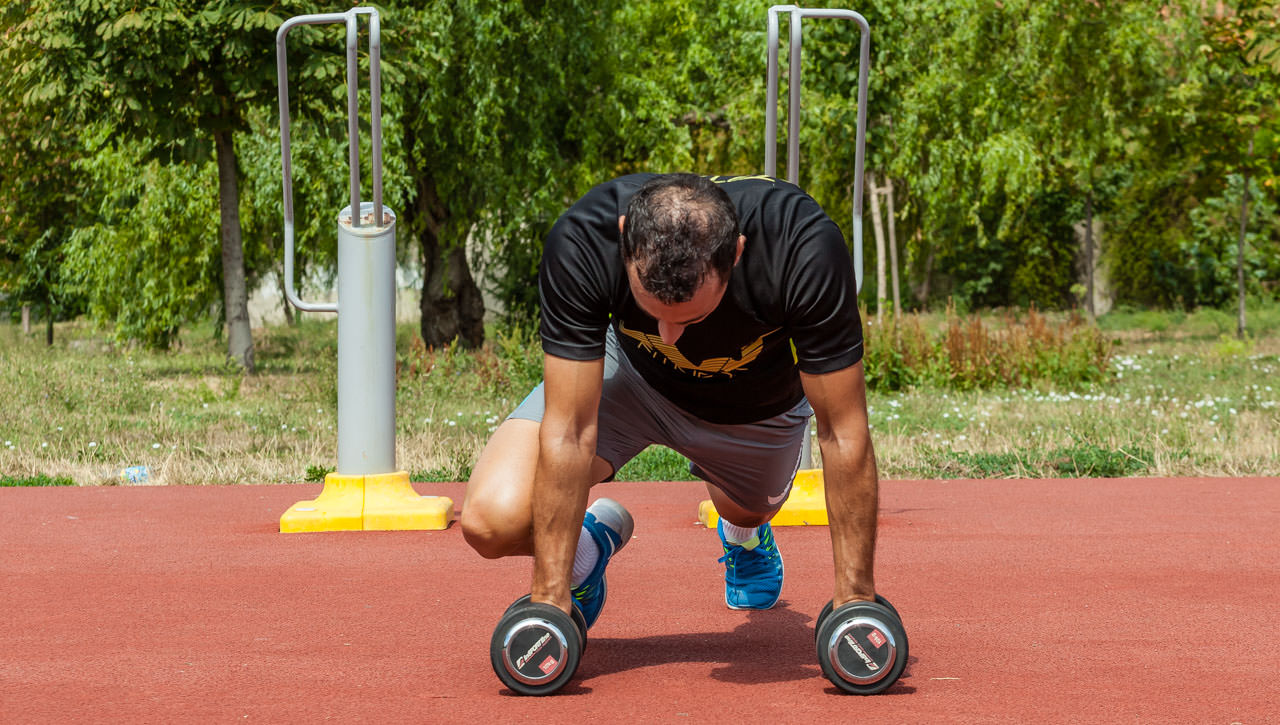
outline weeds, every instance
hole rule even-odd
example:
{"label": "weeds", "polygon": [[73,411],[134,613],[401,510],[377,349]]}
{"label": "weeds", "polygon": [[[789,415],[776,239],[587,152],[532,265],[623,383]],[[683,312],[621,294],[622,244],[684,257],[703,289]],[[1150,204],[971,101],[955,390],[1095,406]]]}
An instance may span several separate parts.
{"label": "weeds", "polygon": [[1023,447],[1013,451],[997,453],[958,451],[950,449],[931,449],[924,453],[918,474],[928,477],[957,478],[1008,478],[1077,477],[1110,478],[1146,474],[1154,461],[1153,454],[1140,448],[1112,450],[1089,442],[1072,446],[1045,450]]}
{"label": "weeds", "polygon": [[[1242,341],[1191,333],[1209,317],[1183,313],[1121,311],[1095,328],[1069,316],[1004,313],[979,317],[950,314],[893,316],[868,330],[869,417],[881,475],[886,478],[934,478],[951,476],[1278,475],[1280,467],[1280,336],[1257,332]],[[146,465],[157,484],[280,483],[322,479],[336,459],[336,333],[333,321],[304,319],[297,326],[255,330],[259,373],[247,377],[225,363],[225,352],[208,327],[186,332],[176,352],[156,353],[104,344],[100,333],[80,323],[59,324],[53,348],[7,324],[0,324],[0,471],[6,481],[52,481],[99,485],[129,465]],[[494,330],[486,349],[424,348],[412,324],[398,329],[397,464],[417,481],[464,481],[491,432],[541,378],[542,356],[535,329]],[[671,451],[655,446],[619,471],[619,479],[688,479],[687,461]],[[1250,312],[1259,325],[1280,317],[1280,306]],[[1150,328],[1125,327],[1125,319],[1155,322]]]}
{"label": "weeds", "polygon": [[999,320],[999,326],[990,325],[977,315],[962,317],[949,307],[942,332],[930,335],[916,314],[888,315],[882,325],[868,331],[864,361],[869,390],[900,390],[920,385],[961,390],[1018,387],[1042,384],[1071,389],[1104,379],[1113,347],[1098,330],[1075,314],[1056,324],[1032,307],[1023,319],[1008,311]]}
{"label": "weeds", "polygon": [[10,476],[0,475],[0,487],[40,487],[63,486],[73,486],[77,485],[71,478],[63,476],[52,477],[42,474],[31,476]]}
{"label": "weeds", "polygon": [[330,466],[318,465],[308,465],[305,471],[304,480],[310,482],[323,482],[328,474],[335,472],[335,468]]}

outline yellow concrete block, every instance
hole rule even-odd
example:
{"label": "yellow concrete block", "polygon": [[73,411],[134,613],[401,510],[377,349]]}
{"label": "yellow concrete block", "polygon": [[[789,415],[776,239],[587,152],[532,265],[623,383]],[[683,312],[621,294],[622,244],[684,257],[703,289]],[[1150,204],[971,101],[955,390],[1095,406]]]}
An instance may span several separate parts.
{"label": "yellow concrete block", "polygon": [[[825,501],[825,490],[822,469],[805,469],[797,472],[788,500],[770,522],[774,526],[809,525],[825,525],[829,524]],[[699,521],[709,528],[715,527],[720,516],[709,499],[699,504]]]}
{"label": "yellow concrete block", "polygon": [[450,498],[439,496],[420,496],[411,486],[408,473],[402,472],[365,476],[363,526],[364,530],[444,530],[449,526],[453,512],[453,503]]}
{"label": "yellow concrete block", "polygon": [[297,502],[280,517],[280,532],[285,533],[363,530],[365,477],[330,474],[326,476],[323,490],[315,500]]}

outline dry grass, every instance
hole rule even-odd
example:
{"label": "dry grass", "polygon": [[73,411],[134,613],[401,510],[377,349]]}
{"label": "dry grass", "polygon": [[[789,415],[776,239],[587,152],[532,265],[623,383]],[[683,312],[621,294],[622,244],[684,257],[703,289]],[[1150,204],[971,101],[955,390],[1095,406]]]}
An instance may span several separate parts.
{"label": "dry grass", "polygon": [[1071,475],[1074,466],[1100,465],[1109,470],[1121,468],[1119,461],[1137,459],[1128,475],[1185,476],[1280,475],[1280,338],[1259,340],[1249,355],[1223,356],[1214,351],[1220,345],[1180,340],[1165,344],[1148,342],[1139,347],[1120,345],[1107,381],[1068,392],[1040,389],[969,391],[943,391],[932,388],[869,393],[873,434],[882,474],[888,477],[1029,477]]}
{"label": "dry grass", "polygon": [[[67,476],[83,486],[117,482],[114,474],[126,466],[148,465],[152,484],[190,485],[298,482],[336,460],[336,339],[332,322],[308,322],[299,327],[255,330],[259,373],[245,377],[222,362],[221,345],[206,328],[186,333],[177,352],[157,353],[113,346],[94,330],[77,323],[58,325],[55,346],[47,349],[39,336],[24,337],[14,325],[0,323],[0,477]],[[899,478],[1106,475],[1280,475],[1280,335],[1265,336],[1243,345],[1205,335],[1188,335],[1176,325],[1159,335],[1106,333],[1107,367],[1101,380],[1065,387],[1043,381],[1024,386],[950,388],[928,383],[869,392],[870,416],[882,477]],[[491,350],[478,353],[423,349],[410,327],[399,331],[398,464],[417,480],[465,480],[489,432],[540,377],[540,351],[531,333],[495,336]],[[979,321],[941,315],[915,319],[921,340],[959,328],[965,340],[949,342],[957,359],[998,361],[993,345],[1057,334],[1072,322],[1066,317],[1016,318],[999,314]],[[655,452],[635,472],[643,478],[685,478],[682,460]]]}

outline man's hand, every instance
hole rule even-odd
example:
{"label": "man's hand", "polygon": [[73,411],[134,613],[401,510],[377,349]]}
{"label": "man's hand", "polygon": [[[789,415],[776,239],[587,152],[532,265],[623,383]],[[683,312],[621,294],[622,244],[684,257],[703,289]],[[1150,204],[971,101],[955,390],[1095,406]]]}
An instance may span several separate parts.
{"label": "man's hand", "polygon": [[855,600],[875,601],[874,558],[878,509],[878,480],[875,458],[868,427],[863,364],[859,363],[839,371],[818,375],[800,374],[807,398],[815,411],[822,460],[826,500],[835,566],[835,590],[833,599],[836,607]]}

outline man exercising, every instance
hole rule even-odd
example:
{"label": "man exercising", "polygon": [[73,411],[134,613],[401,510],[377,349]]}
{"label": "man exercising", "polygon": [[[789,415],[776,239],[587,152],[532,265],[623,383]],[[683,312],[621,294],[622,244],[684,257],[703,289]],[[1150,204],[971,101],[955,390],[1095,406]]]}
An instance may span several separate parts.
{"label": "man exercising", "polygon": [[784,574],[782,558],[768,523],[786,501],[806,439],[810,414],[817,418],[835,568],[834,606],[875,598],[873,566],[878,494],[876,465],[867,422],[861,328],[851,261],[841,232],[814,200],[795,186],[773,178],[638,174],[599,184],[560,217],[546,240],[539,278],[545,379],[499,427],[473,469],[461,515],[464,537],[485,558],[535,554],[531,600],[581,610],[588,627],[596,622],[606,598],[605,565],[630,540],[634,522],[620,503],[601,498],[587,509],[588,492],[652,443],[666,446],[689,458],[691,472],[704,480],[719,515],[728,608],[769,609],[779,600]]}

